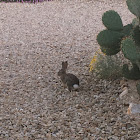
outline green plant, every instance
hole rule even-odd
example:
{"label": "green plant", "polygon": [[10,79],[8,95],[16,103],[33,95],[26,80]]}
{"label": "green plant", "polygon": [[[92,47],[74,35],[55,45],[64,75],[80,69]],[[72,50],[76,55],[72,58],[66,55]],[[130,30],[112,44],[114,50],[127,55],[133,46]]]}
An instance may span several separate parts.
{"label": "green plant", "polygon": [[131,68],[129,68],[128,64],[124,64],[122,69],[122,73],[125,78],[133,80],[139,80],[140,78],[139,69],[137,65],[133,63],[132,64]]}
{"label": "green plant", "polygon": [[99,45],[100,45],[101,50],[107,54],[105,55],[116,55],[121,50],[124,55],[124,57],[130,61],[132,65],[131,64],[131,68],[126,64],[123,65],[122,72],[123,76],[129,79],[137,80],[140,79],[140,0],[127,0],[126,2],[129,10],[136,16],[130,24],[123,26],[122,20],[121,19],[118,13],[113,10],[110,10],[104,13],[102,17],[102,21],[104,25],[106,28],[106,30],[101,31],[97,36],[97,40]]}
{"label": "green plant", "polygon": [[119,58],[115,55],[116,56],[108,56],[104,54],[99,51],[98,51],[91,61],[90,66],[90,71],[94,72],[98,78],[105,79],[116,79],[122,76],[121,69],[121,62]]}

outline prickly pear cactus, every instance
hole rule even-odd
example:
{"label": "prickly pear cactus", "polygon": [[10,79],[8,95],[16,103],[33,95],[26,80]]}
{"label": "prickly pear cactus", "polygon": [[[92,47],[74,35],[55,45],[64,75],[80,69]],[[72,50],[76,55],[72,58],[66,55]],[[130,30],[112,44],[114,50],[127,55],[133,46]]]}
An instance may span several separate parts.
{"label": "prickly pear cactus", "polygon": [[129,10],[135,15],[140,18],[140,0],[127,0],[126,2]]}
{"label": "prickly pear cactus", "polygon": [[133,27],[132,36],[134,40],[136,45],[139,46],[140,46],[140,31],[139,26],[136,26],[134,29]]}
{"label": "prickly pear cactus", "polygon": [[112,10],[107,11],[103,14],[102,19],[102,21],[104,25],[106,28],[106,30],[101,31],[97,36],[97,41],[100,46],[101,50],[107,55],[116,55],[121,50],[124,55],[124,57],[128,59],[132,64],[132,66],[130,68],[127,64],[123,65],[122,72],[124,77],[128,78],[129,79],[136,80],[140,79],[140,0],[127,0],[126,2],[129,10],[136,16],[130,24],[123,26],[123,24],[121,18],[118,13]]}
{"label": "prickly pear cactus", "polygon": [[104,53],[108,55],[113,55],[119,52],[120,50],[120,43],[123,36],[123,34],[119,32],[115,31],[108,30],[104,30],[100,32],[97,37],[97,40],[103,53]]}
{"label": "prickly pear cactus", "polygon": [[128,68],[130,67],[126,64],[123,65],[122,72],[123,76],[128,79],[133,80],[139,80],[140,78],[140,71],[137,65],[133,63],[132,64],[132,68]]}
{"label": "prickly pear cactus", "polygon": [[102,17],[102,21],[105,26],[108,30],[119,31],[121,31],[123,28],[123,24],[121,19],[118,13],[112,10],[105,12]]}
{"label": "prickly pear cactus", "polygon": [[125,37],[126,37],[130,36],[132,32],[133,26],[132,24],[127,24],[129,25],[125,25],[123,28],[122,32],[124,36]]}
{"label": "prickly pear cactus", "polygon": [[129,25],[123,26],[123,24],[121,18],[118,13],[112,10],[108,10],[110,11],[105,12],[102,17],[102,21],[104,25],[106,28],[106,30],[101,31],[97,36],[97,41],[100,46],[101,49],[103,53],[105,53],[107,55],[114,55],[118,53],[121,49],[121,44],[120,46],[121,42],[122,38],[123,38],[130,35],[132,28],[133,27],[132,24],[127,24]]}
{"label": "prickly pear cactus", "polygon": [[97,36],[97,41],[99,44],[103,53],[105,53],[107,55],[113,55],[117,54],[120,50],[120,44],[122,39],[125,35],[125,33],[123,32],[127,31],[122,29],[124,29],[123,26],[122,21],[118,13],[112,10],[108,10],[110,11],[105,12],[102,17],[102,21],[106,28],[106,30],[101,31]]}
{"label": "prickly pear cactus", "polygon": [[132,25],[135,29],[135,27],[139,26],[139,19],[138,18],[134,18],[132,22]]}
{"label": "prickly pear cactus", "polygon": [[140,47],[136,45],[134,40],[133,39],[128,37],[129,38],[125,38],[124,41],[123,39],[121,43],[122,51],[125,57],[130,60],[130,61],[135,63],[135,62],[140,60]]}

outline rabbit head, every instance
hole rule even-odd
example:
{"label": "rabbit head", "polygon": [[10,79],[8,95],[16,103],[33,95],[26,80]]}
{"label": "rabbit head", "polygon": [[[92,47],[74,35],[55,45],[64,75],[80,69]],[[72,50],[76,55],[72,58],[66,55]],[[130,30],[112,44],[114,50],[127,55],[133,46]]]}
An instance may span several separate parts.
{"label": "rabbit head", "polygon": [[58,76],[61,76],[66,74],[66,68],[67,70],[68,62],[66,61],[64,62],[62,62],[62,69],[58,72]]}

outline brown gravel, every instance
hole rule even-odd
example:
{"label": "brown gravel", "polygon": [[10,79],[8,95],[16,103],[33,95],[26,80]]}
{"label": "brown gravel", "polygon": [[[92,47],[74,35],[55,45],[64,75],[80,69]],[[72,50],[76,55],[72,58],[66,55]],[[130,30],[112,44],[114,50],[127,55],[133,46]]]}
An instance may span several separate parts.
{"label": "brown gravel", "polygon": [[[101,21],[101,17],[104,11],[112,9],[116,10],[122,17],[124,24],[129,23],[133,16],[127,9],[125,1],[105,0],[88,1],[73,0],[69,1],[53,1],[34,4],[8,3],[1,3],[0,6],[0,61],[0,118],[0,140],[84,140],[140,140],[140,131],[137,127],[134,120],[130,119],[126,112],[126,108],[121,102],[118,97],[121,92],[119,80],[114,81],[96,80],[96,78],[89,73],[88,65],[95,51],[98,47],[96,40],[96,35],[104,28]],[[81,85],[80,91],[70,93],[62,87],[60,80],[57,76],[57,73],[61,66],[61,61],[68,60],[69,64],[69,72],[73,73],[79,77]]]}

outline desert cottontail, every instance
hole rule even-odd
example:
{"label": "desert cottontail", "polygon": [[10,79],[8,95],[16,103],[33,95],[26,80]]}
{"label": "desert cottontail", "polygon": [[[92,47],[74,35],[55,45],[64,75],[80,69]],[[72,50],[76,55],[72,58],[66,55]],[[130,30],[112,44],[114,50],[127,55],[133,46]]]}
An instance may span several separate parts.
{"label": "desert cottontail", "polygon": [[67,65],[68,67],[68,62],[67,61],[63,62],[62,63],[62,69],[58,72],[58,76],[60,76],[62,82],[65,88],[66,86],[70,92],[73,90],[77,90],[79,87],[79,79],[74,75],[70,73],[66,73]]}

